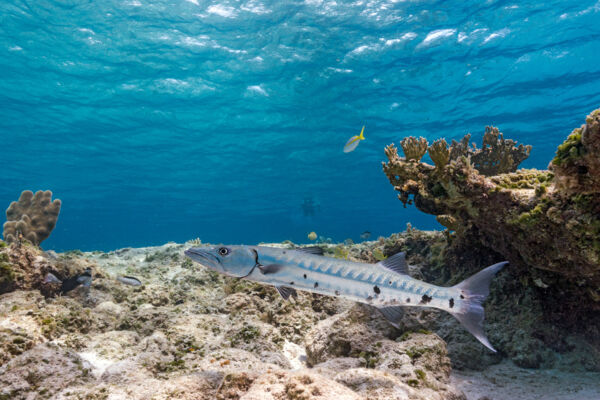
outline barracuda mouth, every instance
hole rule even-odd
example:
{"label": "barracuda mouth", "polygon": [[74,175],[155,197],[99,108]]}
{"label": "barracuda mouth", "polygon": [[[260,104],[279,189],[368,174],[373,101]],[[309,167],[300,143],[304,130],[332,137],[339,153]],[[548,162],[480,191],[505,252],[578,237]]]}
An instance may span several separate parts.
{"label": "barracuda mouth", "polygon": [[184,251],[185,255],[195,261],[201,264],[211,268],[215,268],[219,263],[218,258],[207,251],[199,248],[191,248]]}

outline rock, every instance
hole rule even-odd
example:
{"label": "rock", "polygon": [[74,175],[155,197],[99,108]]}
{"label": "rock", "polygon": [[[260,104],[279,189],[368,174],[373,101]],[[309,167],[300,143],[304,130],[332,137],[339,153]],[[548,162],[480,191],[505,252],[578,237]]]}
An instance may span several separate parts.
{"label": "rock", "polygon": [[89,364],[82,360],[75,352],[61,348],[55,345],[45,343],[37,346],[11,360],[0,368],[0,397],[8,398],[16,400],[33,398],[39,395],[50,396],[64,389],[77,384],[88,383],[91,379],[90,368]]}
{"label": "rock", "polygon": [[281,399],[298,400],[338,400],[342,399],[347,400],[363,400],[364,398],[354,392],[350,389],[341,384],[318,375],[313,374],[307,371],[299,371],[295,372],[283,371],[273,371],[260,376],[251,383],[246,393],[239,398],[241,400],[277,400]]}
{"label": "rock", "polygon": [[[354,388],[369,398],[406,398],[418,388],[419,393],[426,393],[423,398],[448,399],[461,398],[462,394],[449,386],[450,362],[447,356],[445,343],[435,334],[421,333],[410,333],[397,337],[398,331],[393,328],[380,316],[371,312],[366,306],[356,305],[350,310],[322,321],[310,331],[306,338],[307,362],[326,375],[340,382],[348,383]],[[371,378],[375,381],[385,380],[385,387],[393,389],[388,390],[378,389],[376,384],[368,383]],[[341,369],[345,371],[342,375],[333,375]],[[394,381],[401,383],[396,390]]]}

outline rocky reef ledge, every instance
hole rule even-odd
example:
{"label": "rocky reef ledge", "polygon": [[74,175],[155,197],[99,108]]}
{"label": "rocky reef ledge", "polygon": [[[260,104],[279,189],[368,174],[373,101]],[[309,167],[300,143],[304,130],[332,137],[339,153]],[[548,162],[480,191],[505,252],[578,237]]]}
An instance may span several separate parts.
{"label": "rocky reef ledge", "polygon": [[[438,400],[466,399],[461,389],[467,380],[451,380],[452,366],[479,368],[501,361],[505,353],[494,356],[445,314],[430,310],[409,310],[399,330],[391,326],[372,308],[338,299],[302,293],[296,301],[284,301],[273,288],[221,276],[183,257],[183,251],[193,243],[89,253],[75,251],[59,254],[19,242],[0,248],[4,278],[12,282],[0,297],[0,399],[293,399],[407,399]],[[412,276],[430,280],[447,248],[447,238],[442,232],[423,232],[410,229],[406,233],[359,244],[324,245],[327,255],[371,263],[403,249],[408,252]],[[509,277],[501,275],[493,287],[491,309],[493,331],[488,332],[493,343],[515,346],[524,341],[514,360],[531,358],[528,338],[516,335],[501,319],[503,295],[499,289]],[[89,287],[81,286],[62,295],[36,271],[50,272],[61,277],[75,275],[91,269],[93,279]],[[578,348],[576,355],[561,355],[564,367],[573,370],[597,367],[592,353]],[[135,276],[143,284],[131,287],[115,279],[119,276]],[[547,349],[540,355],[554,360],[559,354]],[[600,395],[600,388],[587,388],[586,394]],[[575,394],[578,389],[567,386],[563,389]],[[294,247],[291,243],[274,245]]]}
{"label": "rocky reef ledge", "polygon": [[[573,130],[559,147],[547,170],[517,169],[520,162],[527,158],[533,149],[504,138],[497,128],[486,128],[481,149],[469,144],[470,134],[448,146],[443,138],[429,145],[425,139],[410,137],[400,141],[404,158],[393,144],[384,149],[389,161],[383,164],[383,169],[405,207],[412,204],[425,213],[436,215],[439,222],[447,228],[446,234],[450,244],[442,257],[438,269],[430,270],[429,277],[437,281],[455,283],[473,273],[483,264],[503,259],[510,261],[511,265],[499,279],[502,289],[489,302],[504,312],[487,314],[490,323],[499,325],[490,332],[492,342],[497,343],[501,351],[524,367],[541,367],[565,362],[565,357],[552,355],[580,352],[580,363],[589,369],[598,369],[600,357],[600,110],[595,110],[587,116],[583,125]],[[503,339],[501,325],[508,326],[513,336],[523,338],[519,341]],[[427,152],[434,165],[421,160]]]}

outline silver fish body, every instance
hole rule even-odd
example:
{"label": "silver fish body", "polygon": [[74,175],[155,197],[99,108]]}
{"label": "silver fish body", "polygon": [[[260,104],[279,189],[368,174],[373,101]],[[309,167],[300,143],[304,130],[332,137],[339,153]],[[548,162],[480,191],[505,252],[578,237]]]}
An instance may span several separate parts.
{"label": "silver fish body", "polygon": [[401,318],[400,306],[415,306],[432,307],[444,310],[452,314],[484,345],[494,351],[483,331],[483,322],[484,316],[482,304],[489,292],[489,284],[495,273],[508,263],[504,262],[490,266],[454,287],[440,287],[413,278],[408,275],[404,252],[397,254],[376,264],[367,264],[332,258],[323,256],[320,248],[286,249],[257,246],[223,246],[214,248],[192,248],[185,251],[186,255],[195,261],[224,274],[275,286],[284,298],[296,295],[296,289],[325,295],[341,297],[375,306],[394,324]]}
{"label": "silver fish body", "polygon": [[140,280],[134,277],[130,276],[118,276],[116,279],[120,282],[127,285],[132,286],[141,286],[142,284]]}
{"label": "silver fish body", "polygon": [[439,287],[390,270],[379,264],[367,264],[327,257],[295,250],[286,250],[264,247],[256,247],[261,265],[279,265],[283,267],[274,273],[265,273],[259,268],[254,269],[247,279],[268,284],[287,287],[325,295],[343,297],[347,299],[380,307],[405,305],[410,306],[426,306],[446,309],[450,307],[449,300],[454,297],[455,301],[452,308],[460,307],[459,289]]}

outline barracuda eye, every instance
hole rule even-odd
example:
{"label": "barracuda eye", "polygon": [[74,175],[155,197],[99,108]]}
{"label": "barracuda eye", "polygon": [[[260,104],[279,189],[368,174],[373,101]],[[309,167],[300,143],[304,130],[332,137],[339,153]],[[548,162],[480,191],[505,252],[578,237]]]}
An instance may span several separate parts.
{"label": "barracuda eye", "polygon": [[219,255],[224,256],[228,255],[230,252],[230,250],[228,248],[222,247],[218,249],[218,251]]}

